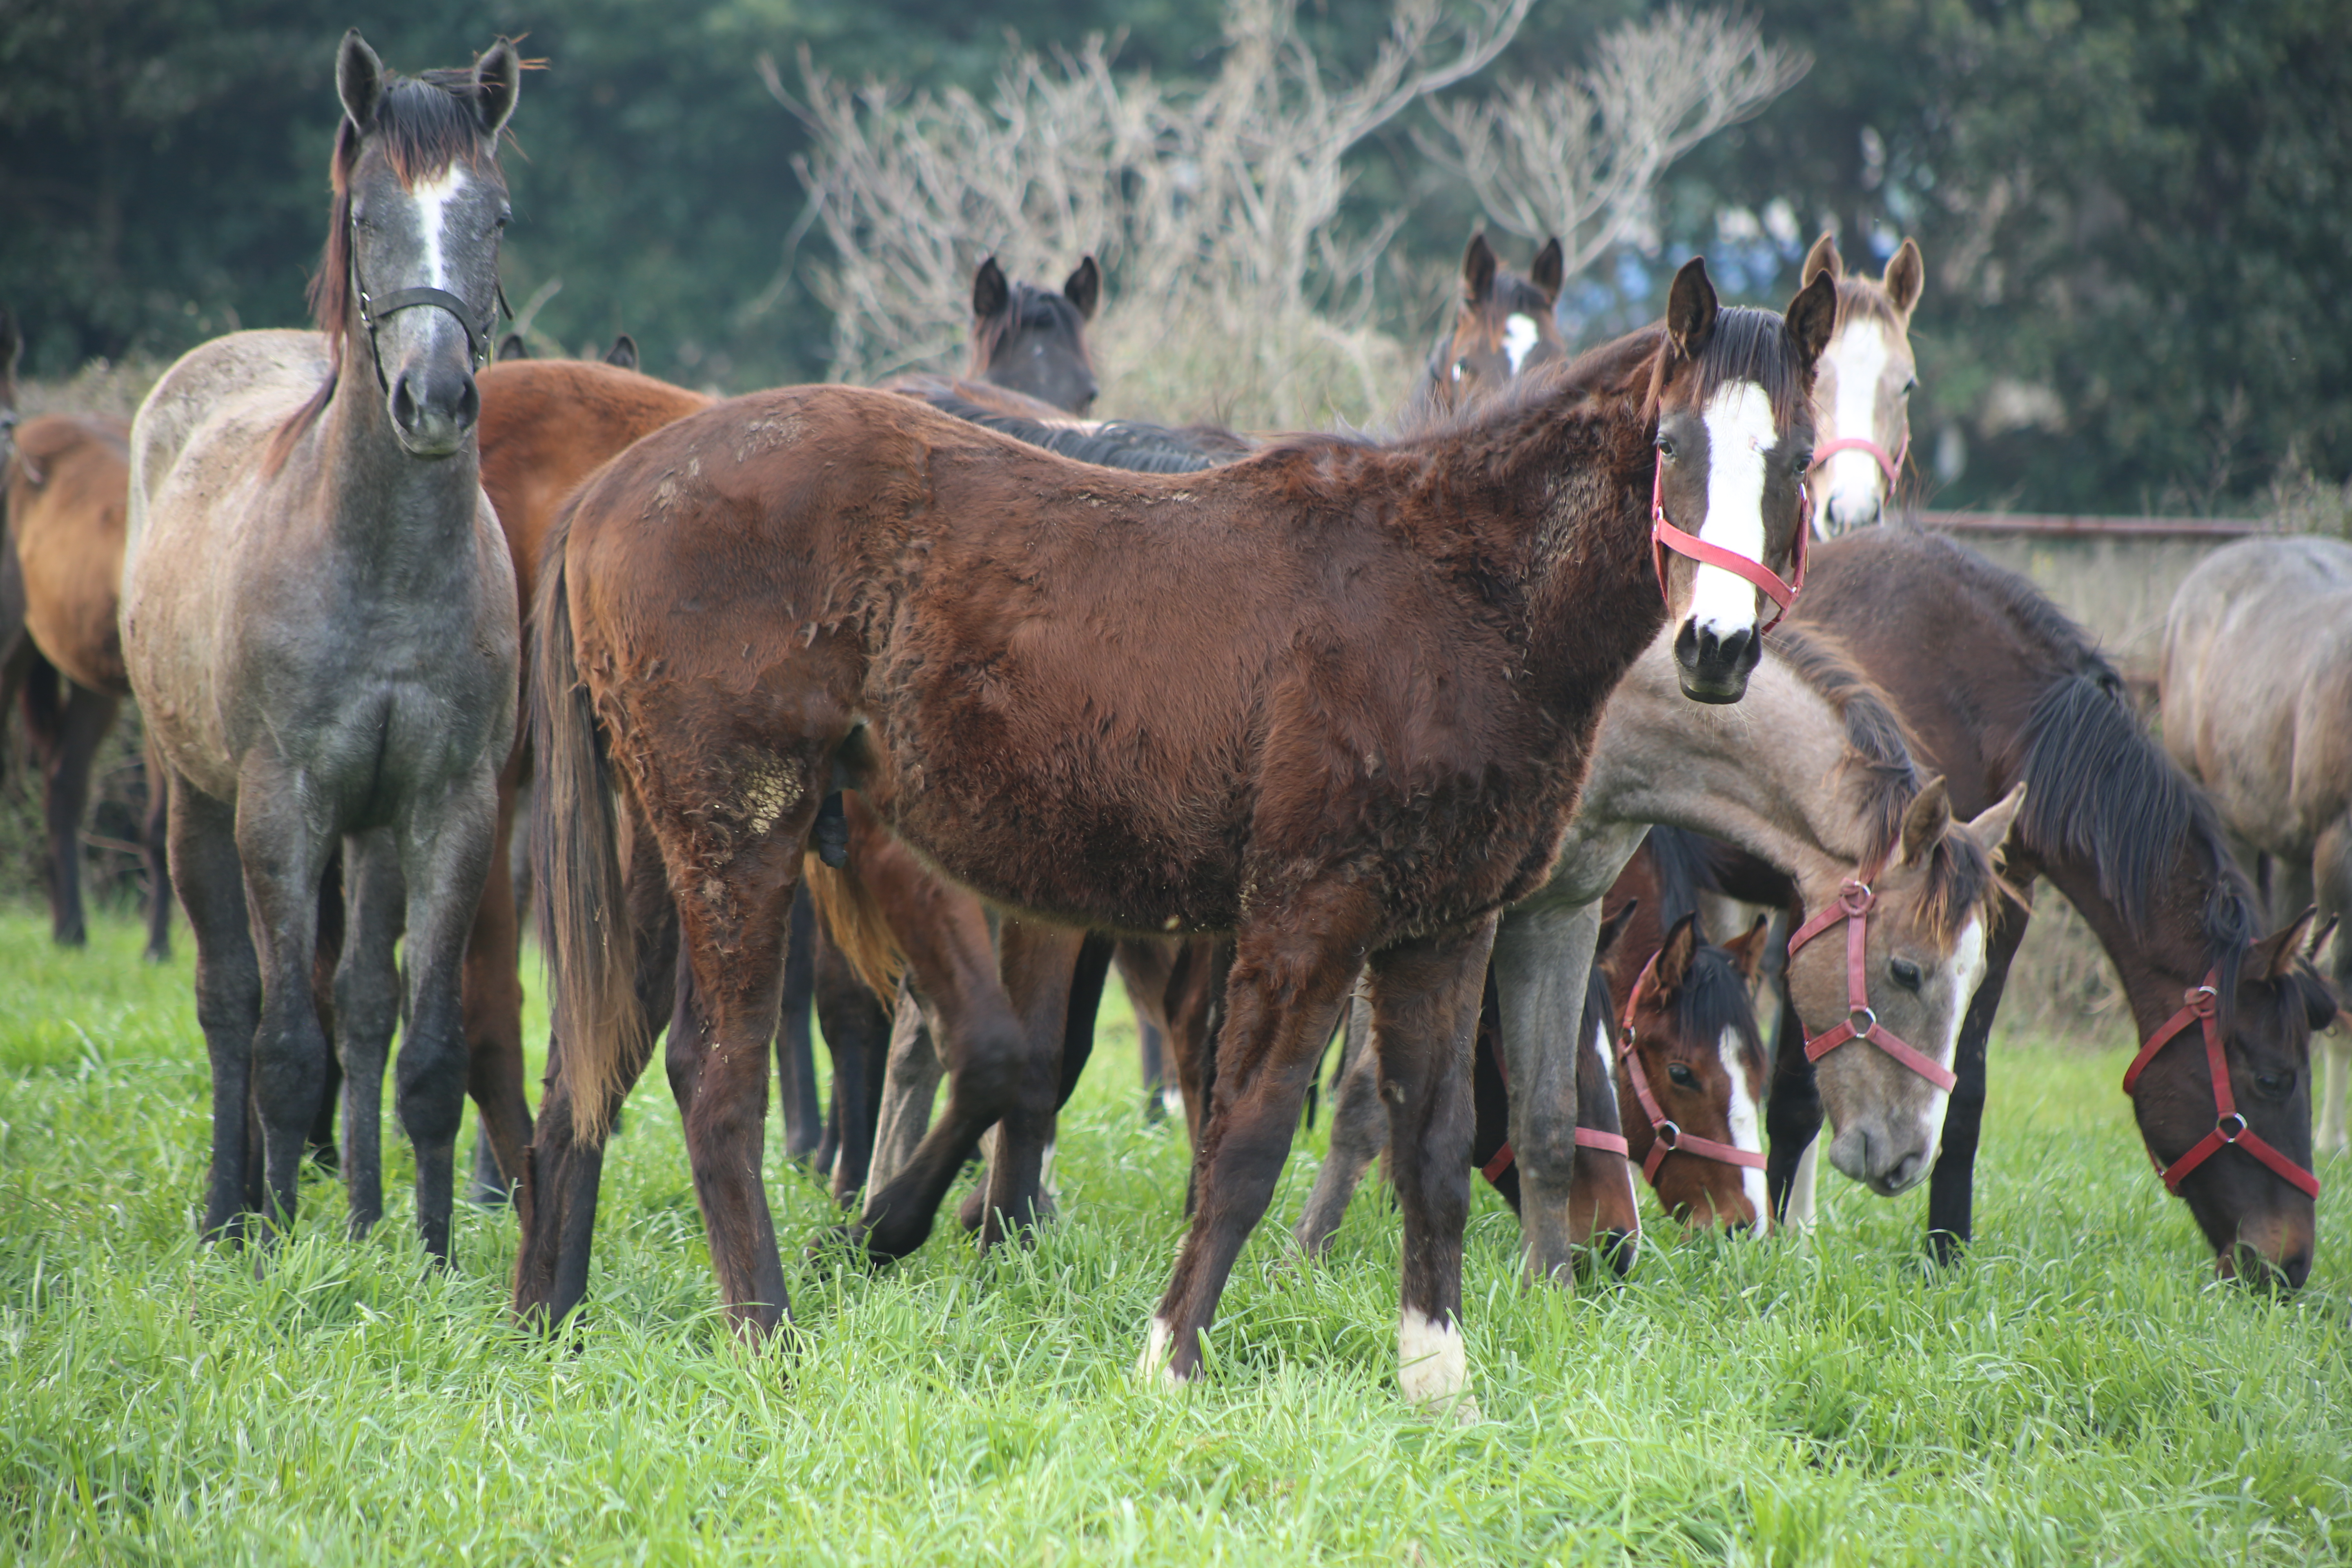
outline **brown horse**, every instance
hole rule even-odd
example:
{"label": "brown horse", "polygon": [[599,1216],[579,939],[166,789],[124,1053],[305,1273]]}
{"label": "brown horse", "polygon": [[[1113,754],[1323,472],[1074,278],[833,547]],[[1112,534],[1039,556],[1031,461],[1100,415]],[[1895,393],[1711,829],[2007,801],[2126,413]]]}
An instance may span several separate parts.
{"label": "brown horse", "polygon": [[1483,232],[1470,239],[1463,262],[1463,289],[1448,342],[1429,362],[1421,388],[1423,398],[1439,408],[1456,409],[1501,389],[1519,374],[1566,360],[1567,347],[1558,327],[1554,311],[1563,283],[1564,253],[1557,237],[1548,240],[1524,278],[1503,268]]}
{"label": "brown horse", "polygon": [[[2315,903],[2321,921],[2337,931],[2330,973],[2339,1003],[2352,994],[2352,942],[2342,923],[2352,911],[2352,546],[2326,537],[2246,539],[2214,552],[2184,580],[2173,601],[2166,630],[2160,679],[2164,742],[2174,761],[2206,787],[2245,865],[2276,869],[2271,917],[2282,921]],[[2352,1037],[2340,1032],[2326,1043],[2326,1072],[2319,1089],[2319,1148],[2345,1152],[2347,1065],[2352,1067]]]}
{"label": "brown horse", "polygon": [[[2215,1129],[2215,1095],[2197,1018],[2183,1002],[2212,1003],[2214,1029],[2246,1128],[2300,1167],[2310,1163],[2308,1064],[2311,1034],[2335,1016],[2327,988],[2296,957],[2304,920],[2263,936],[2255,900],[2207,799],[2138,726],[2119,678],[2084,635],[2030,584],[1938,535],[1895,525],[1864,530],[1817,550],[1801,613],[1806,622],[1834,629],[1859,662],[1893,696],[1926,755],[1945,771],[1956,808],[1966,812],[2023,783],[2027,799],[2002,851],[2008,876],[2023,890],[2044,876],[2086,919],[2116,970],[2144,1040],[2186,1019],[2130,1086],[2143,1139],[2160,1170],[2175,1166]],[[2315,1230],[2312,1195],[2243,1149],[2221,1149],[2177,1182],[2226,1276],[2249,1267],[2298,1287],[2309,1270]],[[2031,909],[2012,900],[2000,906],[1988,938],[1987,970],[1969,1008],[1927,1208],[1931,1244],[1948,1258],[1972,1230],[1972,1173],[1985,1101],[1986,1039]],[[1822,1116],[1802,1052],[1780,1051],[1769,1115],[1775,1203],[1786,1203],[1797,1164]]]}
{"label": "brown horse", "polygon": [[[1332,437],[1295,439],[1203,475],[1150,477],[1071,464],[891,395],[831,386],[755,395],[699,413],[637,443],[580,491],[541,595],[534,732],[550,795],[537,823],[562,1067],[533,1152],[541,1212],[558,1204],[559,1121],[592,1146],[646,1059],[626,932],[600,916],[625,897],[609,791],[625,789],[677,897],[692,985],[670,1052],[716,1268],[734,1321],[757,1337],[781,1321],[785,1287],[758,1164],[782,924],[825,790],[845,783],[925,858],[1001,905],[1098,930],[1235,935],[1214,1102],[1198,1160],[1200,1210],[1144,1353],[1146,1372],[1189,1379],[1232,1261],[1268,1200],[1313,1066],[1356,969],[1369,963],[1408,1233],[1401,1346],[1416,1401],[1462,1393],[1459,1264],[1470,1116],[1465,1057],[1496,910],[1542,882],[1610,687],[1675,608],[1685,686],[1716,700],[1738,698],[1759,637],[1762,590],[1722,563],[1657,570],[1643,517],[1654,508],[1744,566],[1787,562],[1801,534],[1798,483],[1811,449],[1809,376],[1834,310],[1828,283],[1801,293],[1787,316],[1719,309],[1696,261],[1676,277],[1667,319],[1484,414],[1382,447]],[[974,1083],[958,1062],[948,1112],[929,1138],[964,1150],[1008,1113],[1050,1115],[1053,1085]],[[865,1233],[868,1252],[887,1258],[921,1239],[940,1194],[926,1193]],[[572,1304],[532,1289],[556,1271],[530,1237],[519,1268],[523,1311],[560,1316]]]}
{"label": "brown horse", "polygon": [[[45,789],[46,866],[54,941],[73,947],[87,941],[80,882],[80,828],[94,757],[129,692],[117,620],[128,482],[128,423],[105,416],[48,416],[16,424],[9,411],[14,440],[0,468],[0,550],[22,601],[0,632],[0,714],[19,689]],[[151,758],[144,843],[150,886],[147,957],[168,958],[171,900],[163,837],[164,788]],[[0,338],[0,357],[13,372],[14,324]]]}
{"label": "brown horse", "polygon": [[1100,295],[1100,273],[1093,256],[1084,257],[1057,293],[1024,282],[1009,282],[992,255],[975,270],[969,379],[985,381],[1078,416],[1087,413],[1099,390],[1083,328],[1096,313]]}
{"label": "brown horse", "polygon": [[1805,281],[1825,274],[1837,285],[1837,323],[1816,381],[1816,535],[1826,539],[1882,520],[1891,509],[1909,448],[1908,395],[1916,387],[1916,364],[1907,337],[1909,321],[1925,285],[1924,263],[1916,243],[1906,237],[1877,280],[1845,271],[1832,235],[1825,232],[1810,249],[1800,274]]}

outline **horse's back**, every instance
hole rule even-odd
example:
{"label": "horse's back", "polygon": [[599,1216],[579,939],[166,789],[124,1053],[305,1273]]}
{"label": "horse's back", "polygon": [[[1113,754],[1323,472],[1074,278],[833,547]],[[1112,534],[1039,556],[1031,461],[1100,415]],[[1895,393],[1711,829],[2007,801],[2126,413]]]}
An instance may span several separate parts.
{"label": "horse's back", "polygon": [[332,372],[326,337],[311,331],[266,330],[235,333],[200,344],[173,363],[144,399],[132,426],[126,573],[144,547],[148,535],[160,523],[175,528],[201,523],[246,474],[257,472],[265,447],[281,425],[316,394]]}
{"label": "horse's back", "polygon": [[119,696],[127,691],[116,621],[126,506],[129,424],[111,416],[46,416],[20,425],[15,436],[20,459],[8,468],[8,520],[26,595],[25,624],[43,655],[76,683]]}

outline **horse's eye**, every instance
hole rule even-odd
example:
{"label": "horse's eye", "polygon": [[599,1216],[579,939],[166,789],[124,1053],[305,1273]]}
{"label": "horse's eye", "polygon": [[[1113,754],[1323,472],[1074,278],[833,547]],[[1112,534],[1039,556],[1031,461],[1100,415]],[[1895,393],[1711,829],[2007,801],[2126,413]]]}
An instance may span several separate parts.
{"label": "horse's eye", "polygon": [[1695,1090],[1698,1086],[1697,1079],[1689,1068],[1680,1063],[1670,1064],[1668,1074],[1670,1080],[1677,1087]]}
{"label": "horse's eye", "polygon": [[1661,434],[1655,443],[1658,451],[1670,462],[1677,458],[1677,445],[1671,437]]}
{"label": "horse's eye", "polygon": [[1905,989],[1917,993],[1924,984],[1924,973],[1917,963],[1906,958],[1898,957],[1890,960],[1889,972],[1892,979]]}
{"label": "horse's eye", "polygon": [[1917,384],[1915,379],[1906,382],[1901,391],[1901,395],[1907,397],[1916,390]]}
{"label": "horse's eye", "polygon": [[1454,379],[1459,382],[1462,378],[1462,373],[1470,367],[1470,362],[1465,359],[1458,359],[1454,362]]}
{"label": "horse's eye", "polygon": [[2273,1100],[2284,1100],[2292,1093],[2296,1080],[2294,1072],[2259,1074],[2256,1079],[2256,1086],[2263,1095]]}

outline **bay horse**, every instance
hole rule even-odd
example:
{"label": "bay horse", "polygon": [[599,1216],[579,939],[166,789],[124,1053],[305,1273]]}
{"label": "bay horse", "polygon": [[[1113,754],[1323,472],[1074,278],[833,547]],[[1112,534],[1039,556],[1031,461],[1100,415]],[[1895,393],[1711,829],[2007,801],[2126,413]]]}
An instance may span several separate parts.
{"label": "bay horse", "polygon": [[[2339,1005],[2352,994],[2352,942],[2341,923],[2352,913],[2352,547],[2332,538],[2306,537],[2243,539],[2211,553],[2181,583],[2168,616],[2158,681],[2164,744],[2172,760],[2204,786],[2244,866],[2273,870],[2271,918],[2281,921],[2315,903],[2321,921],[2336,931],[2329,973]],[[2339,1031],[2326,1043],[2316,1146],[2337,1153],[2347,1150],[2347,1067],[2352,1067],[2352,1033]]]}
{"label": "bay horse", "polygon": [[[1142,1357],[1146,1374],[1187,1381],[1238,1247],[1265,1208],[1312,1068],[1355,970],[1369,963],[1409,1233],[1400,1343],[1409,1398],[1452,1401],[1467,1381],[1457,1323],[1469,1108],[1465,1059],[1496,911],[1543,881],[1610,687],[1666,623],[1685,690],[1717,701],[1738,698],[1759,646],[1764,590],[1747,574],[1789,561],[1802,532],[1798,483],[1811,453],[1810,374],[1834,310],[1828,283],[1801,292],[1787,314],[1718,308],[1702,262],[1677,274],[1666,319],[1494,406],[1384,447],[1340,437],[1298,437],[1201,475],[1146,476],[1072,464],[889,395],[831,386],[752,395],[688,417],[632,446],[575,495],[539,601],[533,732],[551,795],[535,823],[562,1066],[532,1153],[543,1172],[601,1132],[647,1055],[626,928],[597,919],[625,898],[611,789],[625,789],[677,899],[689,978],[670,1060],[720,1287],[739,1331],[761,1339],[782,1320],[785,1285],[757,1163],[783,921],[824,791],[845,784],[932,864],[1003,906],[1099,930],[1235,935],[1215,1100],[1197,1163],[1201,1205]],[[948,1114],[929,1136],[969,1149],[988,1124],[1050,1111],[1050,1089],[970,1083],[959,1064]],[[1680,518],[1720,555],[1665,567],[1651,554],[1649,513]],[[560,1320],[552,1257],[524,1257],[517,1308]],[[927,1231],[937,1196],[902,1230],[894,1213],[864,1234],[869,1255],[891,1258]],[[562,1184],[535,1174],[544,1212]]]}
{"label": "bay horse", "polygon": [[497,147],[519,96],[520,59],[502,39],[467,68],[398,77],[352,30],[339,46],[331,223],[311,298],[320,331],[239,332],[192,350],[160,380],[134,420],[121,616],[124,663],[171,780],[170,864],[197,944],[197,1003],[212,1067],[215,1133],[204,1233],[212,1237],[245,1232],[248,1115],[261,1123],[265,1240],[294,1220],[298,1162],[323,1088],[329,1053],[312,996],[321,880],[340,843],[348,902],[333,1009],[345,1098],[344,1164],[355,1231],[381,1216],[378,1098],[391,1033],[403,1024],[395,1103],[415,1149],[418,1226],[430,1257],[447,1263],[454,1154],[467,1076],[459,1004],[459,961],[491,860],[497,774],[511,746],[519,668],[517,601],[507,546],[478,479],[476,369],[486,361],[497,304],[499,237],[509,210]]}
{"label": "bay horse", "polygon": [[[130,691],[117,621],[128,482],[128,422],[112,416],[52,415],[17,423],[0,470],[0,549],[18,602],[0,628],[0,715],[20,689],[33,752],[43,777],[47,882],[54,941],[64,946],[83,946],[88,934],[81,892],[81,827],[94,758]],[[169,958],[171,895],[163,837],[165,790],[151,757],[142,840],[150,887],[146,957],[155,962]],[[0,352],[13,368],[13,321]]]}
{"label": "bay horse", "polygon": [[[1937,533],[1899,525],[1864,530],[1822,546],[1813,556],[1801,624],[1832,628],[1863,668],[1894,698],[1924,757],[1944,770],[1957,808],[1965,812],[2023,784],[2029,794],[2002,849],[2007,876],[2021,895],[2044,878],[2083,914],[2116,971],[2141,1037],[2158,1048],[2126,1085],[2147,1150],[2197,1220],[2225,1278],[2248,1269],[2298,1288],[2309,1270],[2315,1235],[2308,1082],[2310,1035],[2335,1016],[2336,1002],[2296,952],[2306,918],[2263,935],[2255,899],[2208,799],[2139,727],[2119,677],[2086,636],[2032,584]],[[1960,1037],[1955,1089],[1929,1194],[1927,1223],[1934,1255],[1949,1259],[1972,1234],[1973,1172],[1986,1097],[1986,1041],[2031,910],[2023,899],[2003,902],[1988,933],[1987,966]],[[1802,1052],[1780,1051],[1768,1115],[1773,1198],[1793,1223],[1806,1219],[1790,1193],[1821,1115]],[[2244,1147],[2221,1148],[2180,1169],[2216,1128],[2216,1092],[2201,1037],[2225,1064],[2237,1114],[2291,1170],[2282,1173]]]}
{"label": "bay horse", "polygon": [[1468,242],[1463,263],[1462,291],[1448,342],[1429,361],[1422,384],[1422,397],[1439,408],[1453,409],[1496,391],[1521,374],[1568,359],[1567,346],[1558,328],[1555,310],[1563,284],[1564,257],[1559,238],[1549,238],[1524,277],[1503,268],[1483,232]]}
{"label": "bay horse", "polygon": [[1057,293],[1023,281],[1010,282],[992,255],[975,270],[971,301],[971,353],[967,379],[989,382],[1075,415],[1085,416],[1100,390],[1083,329],[1096,312],[1100,299],[1100,273],[1093,255],[1085,256]]}
{"label": "bay horse", "polygon": [[1925,286],[1924,262],[1915,240],[1905,238],[1877,279],[1845,271],[1832,233],[1825,232],[1811,246],[1800,271],[1804,281],[1826,274],[1837,287],[1837,321],[1816,379],[1815,405],[1818,432],[1814,481],[1821,500],[1815,514],[1815,536],[1827,540],[1888,516],[1909,451],[1908,396],[1916,385],[1915,359],[1908,340],[1909,321]]}

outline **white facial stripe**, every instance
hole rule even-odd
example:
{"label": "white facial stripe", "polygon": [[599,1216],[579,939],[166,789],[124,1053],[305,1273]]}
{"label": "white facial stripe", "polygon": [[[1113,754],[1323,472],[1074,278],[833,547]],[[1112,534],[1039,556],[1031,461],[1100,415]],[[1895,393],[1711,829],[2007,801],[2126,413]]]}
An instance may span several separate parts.
{"label": "white facial stripe", "polygon": [[[1958,1038],[1969,1006],[1986,969],[1985,936],[1980,918],[1972,914],[1958,935],[1949,965],[1955,997],[1950,1029],[1935,1058],[1948,1068],[1956,1059]],[[1940,1138],[1948,1102],[1948,1093],[1932,1087],[1924,1129],[1930,1136],[1927,1163],[1931,1166],[1940,1149]]]}
{"label": "white facial stripe", "polygon": [[[1726,384],[1712,395],[1703,417],[1708,438],[1707,513],[1699,535],[1707,542],[1760,563],[1764,552],[1765,532],[1761,511],[1766,453],[1778,440],[1770,399],[1762,387],[1752,381]],[[1748,581],[1723,568],[1701,563],[1696,574],[1691,619],[1720,638],[1755,627],[1757,590]]]}
{"label": "white facial stripe", "polygon": [[1513,313],[1507,319],[1504,335],[1504,347],[1513,375],[1519,374],[1527,357],[1539,341],[1539,330],[1535,321],[1525,313]]}
{"label": "white facial stripe", "polygon": [[410,192],[416,203],[424,263],[424,287],[445,289],[449,287],[444,258],[444,236],[448,218],[448,206],[468,184],[465,170],[454,162],[442,174],[415,184]]}
{"label": "white facial stripe", "polygon": [[1409,1307],[1401,1310],[1399,1330],[1400,1384],[1407,1402],[1419,1406],[1452,1400],[1467,1387],[1466,1356],[1463,1338],[1457,1325],[1435,1321]]}
{"label": "white facial stripe", "polygon": [[[1738,1029],[1727,1028],[1722,1032],[1717,1047],[1730,1088],[1728,1119],[1731,1144],[1741,1151],[1760,1153],[1763,1150],[1757,1103],[1750,1091],[1743,1058],[1743,1043]],[[1742,1189],[1756,1217],[1756,1231],[1760,1235],[1769,1229],[1769,1205],[1763,1169],[1740,1166]]]}
{"label": "white facial stripe", "polygon": [[[1833,368],[1834,398],[1827,427],[1822,434],[1824,446],[1832,439],[1868,439],[1891,447],[1876,429],[1878,391],[1891,354],[1885,324],[1865,319],[1853,321],[1839,331],[1823,354],[1824,363]],[[1833,453],[1824,465],[1825,500],[1836,499],[1840,510],[1884,500],[1885,476],[1872,454],[1855,448]]]}

